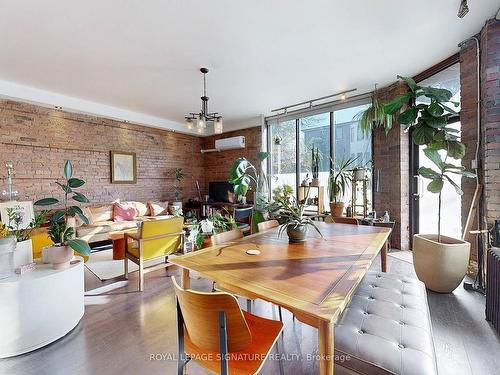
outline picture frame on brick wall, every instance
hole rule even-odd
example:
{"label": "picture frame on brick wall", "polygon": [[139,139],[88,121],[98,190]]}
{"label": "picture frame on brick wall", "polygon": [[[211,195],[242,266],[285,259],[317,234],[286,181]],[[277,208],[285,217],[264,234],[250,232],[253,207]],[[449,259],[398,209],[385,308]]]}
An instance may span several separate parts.
{"label": "picture frame on brick wall", "polygon": [[112,151],[110,153],[111,181],[112,184],[135,184],[137,181],[137,175],[136,154],[132,152]]}

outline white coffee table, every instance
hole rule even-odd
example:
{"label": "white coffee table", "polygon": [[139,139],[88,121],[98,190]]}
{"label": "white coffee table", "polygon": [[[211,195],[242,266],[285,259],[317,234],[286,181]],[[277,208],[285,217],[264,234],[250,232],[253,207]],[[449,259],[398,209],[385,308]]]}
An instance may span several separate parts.
{"label": "white coffee table", "polygon": [[37,264],[36,269],[23,275],[16,275],[0,280],[0,358],[5,358],[29,352],[44,346],[62,337],[72,330],[80,321],[84,313],[84,263],[82,258],[76,257],[68,269],[53,270],[50,264]]}

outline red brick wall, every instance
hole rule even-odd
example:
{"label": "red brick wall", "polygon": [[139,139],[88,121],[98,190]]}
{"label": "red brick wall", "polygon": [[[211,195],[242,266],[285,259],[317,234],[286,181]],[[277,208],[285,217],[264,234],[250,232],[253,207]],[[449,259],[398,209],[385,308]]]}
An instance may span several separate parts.
{"label": "red brick wall", "polygon": [[[407,250],[409,246],[409,143],[408,134],[404,132],[398,123],[394,123],[391,131],[386,136],[385,131],[378,129],[373,133],[374,141],[373,159],[376,176],[378,171],[380,171],[379,191],[374,191],[374,208],[380,215],[385,211],[389,211],[391,217],[396,223],[392,235],[392,247]],[[379,98],[383,101],[387,101],[406,92],[406,87],[400,83],[396,83],[379,91]]]}
{"label": "red brick wall", "polygon": [[230,176],[230,167],[234,160],[239,157],[244,157],[251,161],[255,166],[258,163],[256,157],[258,152],[261,151],[262,139],[261,127],[254,127],[246,129],[239,130],[217,135],[206,137],[202,140],[203,149],[214,149],[215,140],[237,136],[245,136],[246,140],[246,148],[242,149],[230,150],[219,152],[208,153],[204,154],[204,189],[208,192],[208,183],[211,181],[227,181]]}
{"label": "red brick wall", "polygon": [[[179,167],[187,174],[183,183],[185,199],[196,195],[195,185],[192,179],[204,179],[200,151],[202,142],[200,138],[167,131],[149,128],[92,116],[53,110],[38,106],[6,100],[0,100],[0,176],[5,176],[4,162],[14,161],[14,186],[20,193],[20,199],[35,200],[51,194],[61,199],[60,190],[53,181],[62,178],[63,163],[67,159],[74,163],[75,176],[83,178],[87,183],[81,191],[86,194],[93,204],[110,202],[116,199],[145,201],[153,199],[173,199],[173,179],[170,174],[174,168]],[[124,185],[110,184],[110,150],[135,152],[137,157],[137,183]]]}
{"label": "red brick wall", "polygon": [[495,219],[500,219],[500,21],[494,20],[490,20],[485,26],[481,33],[481,88],[482,110],[482,131],[484,146],[484,201],[485,215],[488,223],[491,227]]}

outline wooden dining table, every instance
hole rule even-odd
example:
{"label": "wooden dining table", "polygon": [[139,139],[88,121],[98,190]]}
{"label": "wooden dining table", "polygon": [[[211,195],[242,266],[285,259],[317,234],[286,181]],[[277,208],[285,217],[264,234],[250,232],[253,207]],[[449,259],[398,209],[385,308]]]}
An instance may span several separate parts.
{"label": "wooden dining table", "polygon": [[[171,262],[183,268],[182,284],[185,289],[190,288],[189,270],[195,271],[224,288],[251,299],[262,299],[290,310],[298,320],[318,329],[318,355],[320,374],[334,374],[334,325],[349,302],[354,292],[376,257],[380,252],[382,272],[386,272],[387,256],[387,243],[391,230],[387,228],[318,222],[316,224],[324,238],[319,235],[313,228],[309,228],[307,239],[302,243],[289,243],[286,233],[279,237],[277,228],[245,237],[239,240],[189,253],[171,260]],[[259,255],[249,255],[248,250],[259,250]]]}

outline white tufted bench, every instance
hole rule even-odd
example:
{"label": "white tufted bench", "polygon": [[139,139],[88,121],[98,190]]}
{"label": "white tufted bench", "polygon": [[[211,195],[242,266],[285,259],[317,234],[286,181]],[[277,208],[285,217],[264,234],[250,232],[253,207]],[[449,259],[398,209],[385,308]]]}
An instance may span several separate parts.
{"label": "white tufted bench", "polygon": [[437,374],[435,354],[425,286],[419,280],[381,272],[369,272],[363,280],[335,328],[335,352],[337,360],[335,366],[335,375],[354,374],[371,374],[432,375]]}

